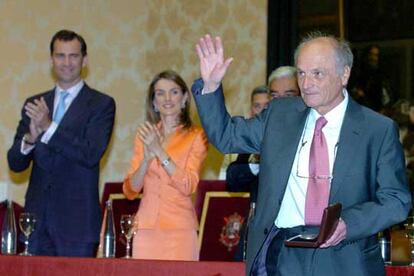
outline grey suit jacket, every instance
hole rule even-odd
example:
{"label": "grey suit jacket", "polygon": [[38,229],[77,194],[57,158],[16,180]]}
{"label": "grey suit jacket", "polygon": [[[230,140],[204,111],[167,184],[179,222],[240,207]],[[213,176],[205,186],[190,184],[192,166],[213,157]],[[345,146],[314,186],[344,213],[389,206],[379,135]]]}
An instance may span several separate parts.
{"label": "grey suit jacket", "polygon": [[[405,219],[411,207],[411,199],[406,180],[403,150],[398,138],[398,129],[393,121],[358,104],[350,98],[342,126],[333,172],[333,179],[331,184],[330,203],[340,202],[343,206],[342,218],[347,226],[347,238],[338,245],[327,249],[291,249],[300,255],[300,250],[314,250],[312,267],[305,272],[298,269],[296,275],[384,275],[385,273],[376,236],[377,232]],[[225,107],[223,94],[221,86],[215,93],[201,95],[202,81],[197,80],[192,88],[201,120],[210,141],[223,153],[261,153],[261,163],[256,215],[249,230],[246,273],[250,274],[251,266],[278,214],[299,142],[309,110],[301,98],[290,98],[272,101],[268,109],[257,117],[250,119],[239,117],[230,117]]]}

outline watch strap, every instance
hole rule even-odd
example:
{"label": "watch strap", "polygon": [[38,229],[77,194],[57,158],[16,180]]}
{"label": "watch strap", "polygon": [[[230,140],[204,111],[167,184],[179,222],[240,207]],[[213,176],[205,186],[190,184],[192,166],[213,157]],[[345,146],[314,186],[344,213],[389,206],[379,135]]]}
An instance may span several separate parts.
{"label": "watch strap", "polygon": [[165,167],[169,165],[171,160],[171,158],[169,157],[161,161],[161,166]]}

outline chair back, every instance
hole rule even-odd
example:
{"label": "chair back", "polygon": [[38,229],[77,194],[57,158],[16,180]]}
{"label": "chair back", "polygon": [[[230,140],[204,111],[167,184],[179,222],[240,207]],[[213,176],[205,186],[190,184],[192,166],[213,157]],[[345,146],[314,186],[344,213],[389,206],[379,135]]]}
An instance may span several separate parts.
{"label": "chair back", "polygon": [[200,224],[199,238],[200,250],[200,261],[234,261],[237,246],[242,241],[243,237],[240,231],[243,225],[247,222],[250,203],[249,193],[234,193],[220,191],[222,192],[206,192]]}
{"label": "chair back", "polygon": [[195,205],[195,209],[197,216],[198,220],[200,221],[205,198],[205,194],[208,192],[215,191],[226,191],[226,184],[224,180],[200,180],[198,186],[196,194]]}

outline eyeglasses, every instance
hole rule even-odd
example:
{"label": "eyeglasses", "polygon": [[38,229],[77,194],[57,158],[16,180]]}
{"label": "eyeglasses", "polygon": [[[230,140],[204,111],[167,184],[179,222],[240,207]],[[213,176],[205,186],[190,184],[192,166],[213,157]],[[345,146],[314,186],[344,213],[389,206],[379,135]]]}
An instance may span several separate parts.
{"label": "eyeglasses", "polygon": [[[327,180],[332,181],[333,177],[333,175],[332,174],[328,175],[322,175],[306,176],[306,174],[300,172],[299,169],[299,162],[300,164],[302,150],[305,145],[307,142],[308,141],[304,141],[304,134],[303,134],[301,142],[301,145],[299,149],[298,154],[296,165],[296,175],[298,178],[307,179],[323,180]],[[339,142],[335,143],[334,154],[333,160],[335,160],[338,146]]]}

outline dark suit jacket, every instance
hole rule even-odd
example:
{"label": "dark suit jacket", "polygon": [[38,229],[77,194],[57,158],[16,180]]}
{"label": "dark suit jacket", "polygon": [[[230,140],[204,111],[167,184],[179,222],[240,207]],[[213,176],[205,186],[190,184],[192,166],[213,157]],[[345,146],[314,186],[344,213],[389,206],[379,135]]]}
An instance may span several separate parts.
{"label": "dark suit jacket", "polygon": [[[111,97],[90,88],[85,84],[66,112],[60,124],[47,144],[38,141],[30,154],[26,155],[21,154],[20,149],[23,135],[29,131],[29,120],[22,108],[22,117],[19,123],[12,147],[8,150],[8,163],[11,170],[17,172],[25,170],[32,164],[30,180],[25,200],[25,210],[37,214],[37,228],[43,227],[44,220],[46,213],[48,226],[56,230],[63,240],[82,242],[97,242],[99,238],[101,216],[98,187],[99,177],[99,164],[109,142],[113,128],[115,112],[115,102]],[[32,101],[36,98],[44,97],[51,113],[53,113],[54,89],[29,98],[25,101]],[[32,238],[36,237],[35,230]]]}
{"label": "dark suit jacket", "polygon": [[[306,275],[385,275],[384,266],[377,241],[377,232],[405,219],[411,207],[411,197],[407,186],[403,151],[398,138],[398,129],[393,121],[358,104],[350,98],[342,126],[333,173],[329,203],[341,202],[343,206],[342,218],[347,225],[347,237],[339,245],[326,249],[307,249],[282,247],[282,251],[301,255],[302,250],[315,250],[312,260],[308,260],[311,264],[311,272]],[[261,154],[259,181],[259,190],[255,217],[252,222],[248,237],[249,243],[247,253],[247,273],[250,273],[251,266],[278,214],[302,132],[309,110],[301,98],[294,97],[271,102],[269,108],[253,119],[244,119],[240,117],[230,117],[226,110],[221,86],[215,93],[201,95],[202,81],[198,79],[192,87],[201,120],[210,141],[223,153],[234,152],[246,153],[251,152]],[[296,275],[302,275],[299,267]]]}
{"label": "dark suit jacket", "polygon": [[256,202],[257,196],[258,176],[253,174],[249,166],[249,160],[250,154],[239,154],[235,162],[230,163],[226,171],[226,180],[227,190],[231,192],[250,192],[250,202]]}

